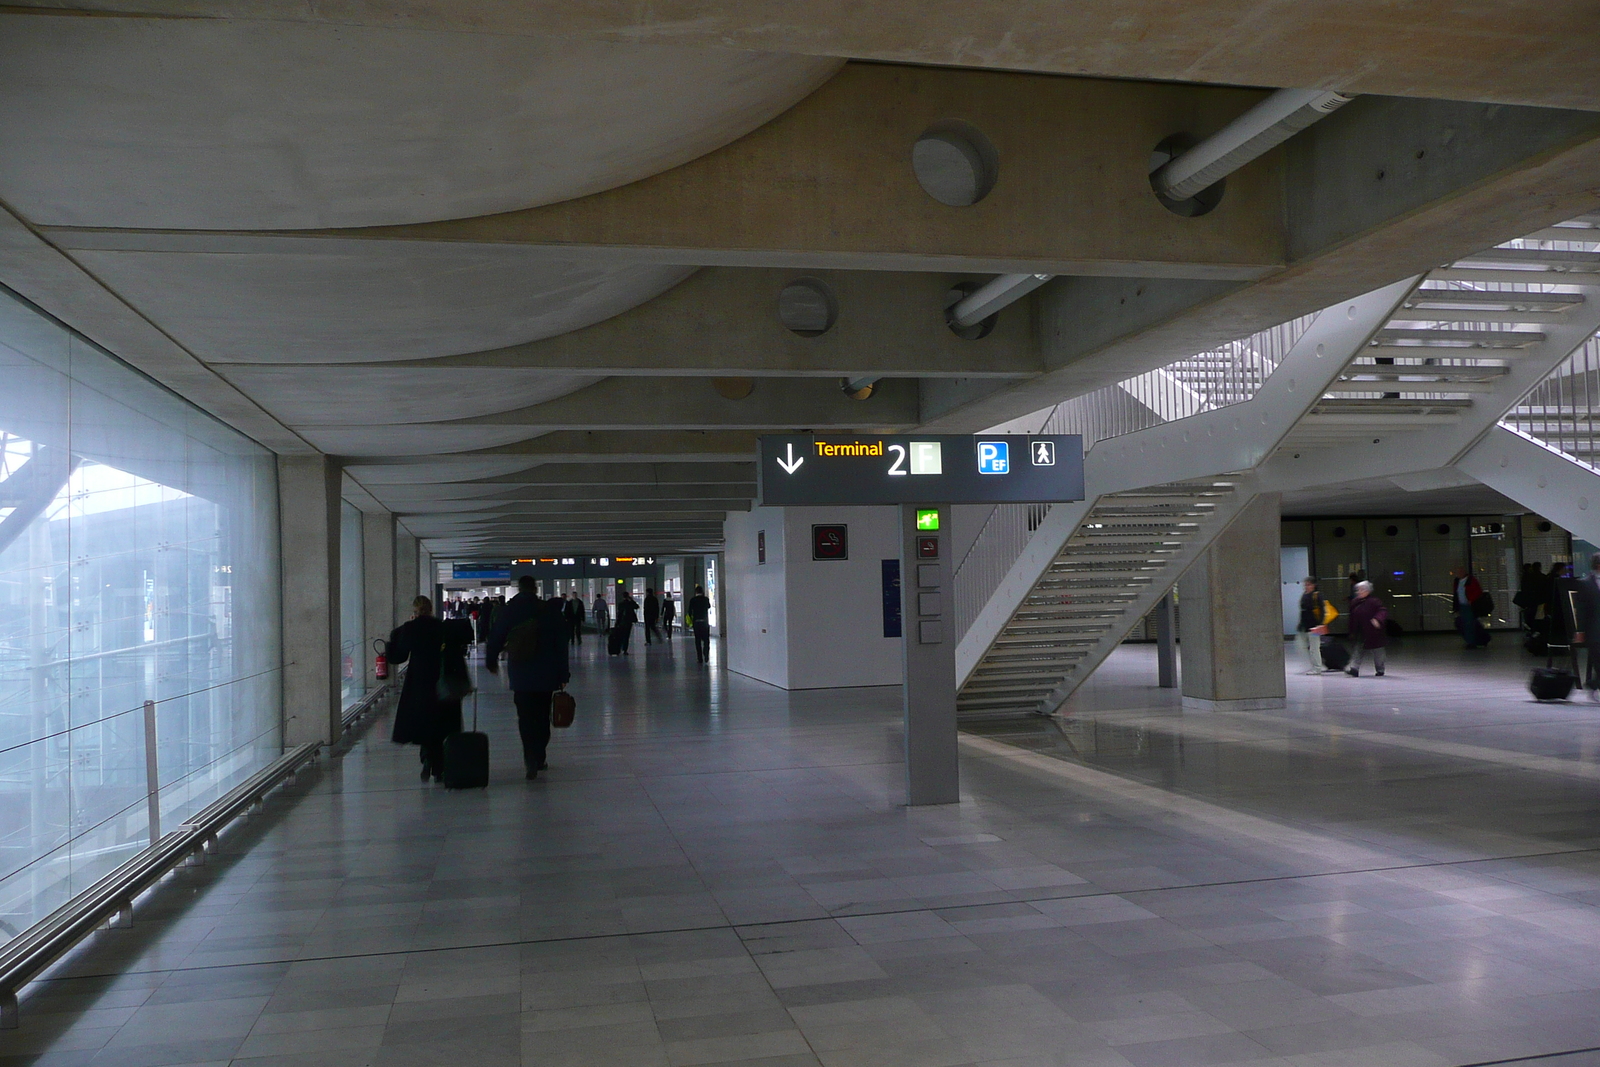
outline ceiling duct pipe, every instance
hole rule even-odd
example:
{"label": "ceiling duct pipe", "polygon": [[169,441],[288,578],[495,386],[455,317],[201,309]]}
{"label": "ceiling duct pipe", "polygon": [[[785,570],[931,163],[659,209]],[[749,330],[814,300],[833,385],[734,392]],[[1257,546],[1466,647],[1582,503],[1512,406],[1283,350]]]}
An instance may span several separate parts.
{"label": "ceiling duct pipe", "polygon": [[1051,279],[1054,275],[1042,273],[1002,274],[964,297],[951,307],[948,316],[950,323],[957,328],[971,327],[1036,289]]}
{"label": "ceiling duct pipe", "polygon": [[1173,201],[1188,200],[1217,182],[1350,101],[1353,97],[1344,93],[1304,89],[1281,89],[1197,145],[1165,163],[1152,174],[1152,185],[1159,194]]}
{"label": "ceiling duct pipe", "polygon": [[[1199,144],[1165,163],[1151,175],[1152,185],[1160,195],[1175,201],[1187,200],[1350,101],[1354,96],[1337,92],[1302,89],[1281,89]],[[958,328],[970,327],[1043,285],[1053,274],[1002,274],[954,305],[947,314],[951,324]]]}

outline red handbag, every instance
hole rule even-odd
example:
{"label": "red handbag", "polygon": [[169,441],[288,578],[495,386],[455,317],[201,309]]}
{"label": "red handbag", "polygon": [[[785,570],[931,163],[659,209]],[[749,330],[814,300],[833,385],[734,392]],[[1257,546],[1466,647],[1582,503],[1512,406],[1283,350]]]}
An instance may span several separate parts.
{"label": "red handbag", "polygon": [[552,695],[551,706],[551,724],[553,728],[563,729],[571,726],[575,718],[576,704],[575,700],[566,690],[559,690]]}

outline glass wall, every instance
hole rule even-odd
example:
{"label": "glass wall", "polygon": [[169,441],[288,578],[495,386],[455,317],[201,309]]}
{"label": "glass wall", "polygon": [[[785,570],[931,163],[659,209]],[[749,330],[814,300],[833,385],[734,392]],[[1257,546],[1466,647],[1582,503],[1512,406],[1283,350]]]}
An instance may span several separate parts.
{"label": "glass wall", "polygon": [[154,701],[160,820],[169,829],[280,753],[278,569],[275,468],[272,456],[0,289],[0,942],[5,942],[148,844],[145,702]]}
{"label": "glass wall", "polygon": [[347,501],[341,501],[340,544],[340,581],[341,701],[346,707],[360,698],[365,692],[365,669],[364,658],[367,652],[363,638],[364,624],[364,567],[361,511]]}
{"label": "glass wall", "polygon": [[[1306,520],[1286,519],[1282,525],[1282,544],[1309,546],[1313,572],[1319,576],[1323,593],[1340,605],[1351,595],[1351,578],[1368,577],[1394,620],[1407,631],[1453,631],[1453,570],[1468,566],[1494,601],[1494,614],[1485,622],[1495,629],[1520,626],[1518,609],[1512,604],[1523,562],[1564,562],[1572,558],[1569,533],[1534,515],[1518,516],[1441,516],[1377,518],[1361,517]],[[1347,620],[1340,619],[1333,628],[1341,633]]]}

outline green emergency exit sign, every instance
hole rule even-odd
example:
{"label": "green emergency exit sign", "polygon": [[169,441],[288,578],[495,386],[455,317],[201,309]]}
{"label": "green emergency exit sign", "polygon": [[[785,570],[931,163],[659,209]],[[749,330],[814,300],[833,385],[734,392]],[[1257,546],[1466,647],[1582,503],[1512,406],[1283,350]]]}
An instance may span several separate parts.
{"label": "green emergency exit sign", "polygon": [[940,527],[939,511],[935,509],[919,509],[916,513],[916,528],[920,531],[938,531]]}

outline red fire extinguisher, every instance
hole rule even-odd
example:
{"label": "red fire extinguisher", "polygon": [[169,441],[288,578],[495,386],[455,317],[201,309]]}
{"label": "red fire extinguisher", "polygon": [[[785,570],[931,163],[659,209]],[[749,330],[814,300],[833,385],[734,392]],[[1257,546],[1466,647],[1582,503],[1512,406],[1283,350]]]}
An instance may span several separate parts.
{"label": "red fire extinguisher", "polygon": [[381,639],[374,639],[373,646],[376,653],[374,664],[375,668],[375,678],[379,680],[386,680],[389,676],[389,668],[387,654],[387,643]]}

